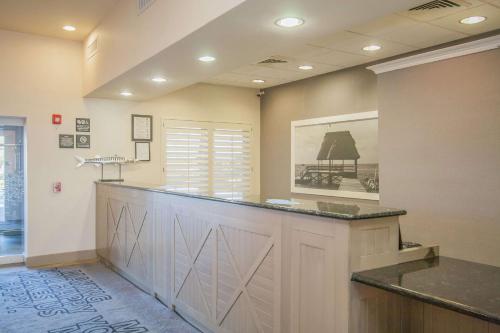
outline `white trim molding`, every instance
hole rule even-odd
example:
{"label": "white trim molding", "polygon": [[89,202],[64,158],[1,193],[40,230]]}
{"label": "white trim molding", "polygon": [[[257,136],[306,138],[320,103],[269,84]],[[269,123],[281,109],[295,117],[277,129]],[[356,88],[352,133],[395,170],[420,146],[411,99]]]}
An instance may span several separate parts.
{"label": "white trim molding", "polygon": [[18,255],[12,255],[0,256],[0,266],[3,265],[17,264],[24,263],[25,260],[24,255],[20,254]]}
{"label": "white trim molding", "polygon": [[366,67],[367,69],[372,70],[375,74],[379,74],[405,68],[438,61],[462,56],[494,49],[500,47],[500,35],[489,37],[465,43],[444,48],[423,53],[402,58],[374,65]]}

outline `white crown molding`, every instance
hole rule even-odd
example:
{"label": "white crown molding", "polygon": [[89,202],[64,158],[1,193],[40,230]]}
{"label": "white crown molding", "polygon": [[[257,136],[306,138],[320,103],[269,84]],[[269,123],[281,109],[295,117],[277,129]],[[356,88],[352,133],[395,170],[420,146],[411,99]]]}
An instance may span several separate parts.
{"label": "white crown molding", "polygon": [[490,37],[444,48],[411,56],[406,57],[382,63],[367,67],[367,69],[372,70],[375,74],[379,74],[396,70],[415,66],[447,59],[466,55],[486,51],[500,47],[500,35]]}

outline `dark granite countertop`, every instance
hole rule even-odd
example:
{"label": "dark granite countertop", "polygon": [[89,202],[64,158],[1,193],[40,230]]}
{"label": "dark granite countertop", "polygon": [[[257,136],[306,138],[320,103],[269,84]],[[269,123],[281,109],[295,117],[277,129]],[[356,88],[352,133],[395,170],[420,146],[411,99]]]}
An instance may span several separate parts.
{"label": "dark granite countertop", "polygon": [[163,193],[196,198],[231,203],[248,206],[277,210],[303,214],[334,218],[345,220],[355,220],[375,218],[392,216],[405,215],[406,211],[399,209],[385,208],[375,204],[361,203],[356,201],[340,200],[338,202],[332,201],[329,202],[291,198],[268,198],[260,196],[249,196],[242,198],[234,199],[230,199],[218,196],[209,196],[166,190],[164,186],[125,182],[95,182],[101,184],[123,187]]}
{"label": "dark granite countertop", "polygon": [[352,274],[352,281],[354,281],[409,297],[491,322],[500,324],[500,267],[487,265],[440,256],[430,259],[415,261]]}

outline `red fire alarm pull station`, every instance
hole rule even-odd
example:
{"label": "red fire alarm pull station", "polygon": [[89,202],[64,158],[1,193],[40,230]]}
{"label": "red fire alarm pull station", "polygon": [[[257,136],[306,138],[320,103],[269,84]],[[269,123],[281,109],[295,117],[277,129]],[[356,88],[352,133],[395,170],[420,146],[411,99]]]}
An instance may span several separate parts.
{"label": "red fire alarm pull station", "polygon": [[58,114],[52,114],[52,124],[57,125],[63,124],[62,123],[62,115]]}

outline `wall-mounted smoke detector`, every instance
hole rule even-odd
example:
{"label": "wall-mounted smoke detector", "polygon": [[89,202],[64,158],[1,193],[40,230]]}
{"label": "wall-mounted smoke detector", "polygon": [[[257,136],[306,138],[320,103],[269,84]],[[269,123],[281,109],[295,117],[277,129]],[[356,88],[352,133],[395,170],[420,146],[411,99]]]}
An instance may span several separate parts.
{"label": "wall-mounted smoke detector", "polygon": [[258,64],[275,64],[288,63],[288,61],[286,60],[273,57],[274,58],[269,58],[265,60],[259,62]]}
{"label": "wall-mounted smoke detector", "polygon": [[156,0],[137,0],[137,15],[140,15],[150,8]]}
{"label": "wall-mounted smoke detector", "polygon": [[90,60],[97,54],[98,50],[98,38],[97,36],[87,45],[86,50],[86,58],[88,62]]}

